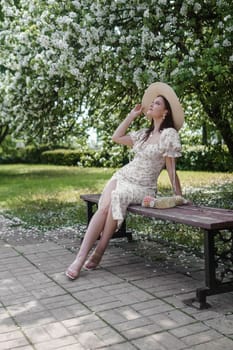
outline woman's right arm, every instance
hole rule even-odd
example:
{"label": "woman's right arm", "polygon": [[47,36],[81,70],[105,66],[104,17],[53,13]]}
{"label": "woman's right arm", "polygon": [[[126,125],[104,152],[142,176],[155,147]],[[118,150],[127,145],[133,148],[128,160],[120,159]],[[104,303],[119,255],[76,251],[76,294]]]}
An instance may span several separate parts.
{"label": "woman's right arm", "polygon": [[134,109],[132,109],[130,113],[127,116],[116,129],[112,136],[112,140],[117,143],[129,146],[133,146],[133,142],[130,136],[131,135],[127,135],[126,132],[128,128],[135,118],[139,116],[142,112],[142,108],[140,104],[137,104]]}

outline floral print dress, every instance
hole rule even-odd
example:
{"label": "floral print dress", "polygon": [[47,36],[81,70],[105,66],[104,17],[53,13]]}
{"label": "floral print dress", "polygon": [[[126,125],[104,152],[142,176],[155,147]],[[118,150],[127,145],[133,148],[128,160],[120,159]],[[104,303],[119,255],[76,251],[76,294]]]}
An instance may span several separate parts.
{"label": "floral print dress", "polygon": [[[161,133],[159,143],[155,144],[151,144],[143,141],[146,129],[130,133],[133,143],[132,151],[134,154],[133,160],[124,166],[115,173],[110,180],[117,179],[116,189],[111,192],[111,202],[113,219],[117,221],[119,228],[122,223],[126,214],[127,207],[131,204],[140,204],[145,196],[155,196],[157,191],[157,181],[160,173],[165,165],[165,157],[177,157],[181,156],[181,146],[179,136],[176,130],[172,128],[166,128]],[[98,205],[101,207],[101,197]]]}

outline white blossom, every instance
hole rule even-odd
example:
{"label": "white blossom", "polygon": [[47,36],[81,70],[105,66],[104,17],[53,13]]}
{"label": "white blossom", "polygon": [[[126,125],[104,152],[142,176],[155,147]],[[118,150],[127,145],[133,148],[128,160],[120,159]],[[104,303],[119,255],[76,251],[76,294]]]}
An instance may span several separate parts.
{"label": "white blossom", "polygon": [[219,22],[217,27],[222,29],[224,27],[224,23],[221,21]]}
{"label": "white blossom", "polygon": [[181,8],[180,10],[181,16],[182,14],[185,18],[187,14],[187,5],[184,3],[183,3]]}
{"label": "white blossom", "polygon": [[64,16],[62,17],[58,17],[56,20],[57,23],[61,25],[64,24],[68,24],[72,23],[72,19],[68,16]]}
{"label": "white blossom", "polygon": [[196,13],[200,12],[201,8],[202,8],[199,2],[198,4],[197,1],[194,5],[194,12]]}
{"label": "white blossom", "polygon": [[167,4],[167,0],[158,0],[158,4],[162,5],[166,5]]}
{"label": "white blossom", "polygon": [[148,9],[144,11],[143,15],[145,18],[149,18],[150,15],[149,10],[150,9]]}
{"label": "white blossom", "polygon": [[225,39],[222,44],[223,44],[224,47],[228,47],[231,46],[231,42],[227,39]]}

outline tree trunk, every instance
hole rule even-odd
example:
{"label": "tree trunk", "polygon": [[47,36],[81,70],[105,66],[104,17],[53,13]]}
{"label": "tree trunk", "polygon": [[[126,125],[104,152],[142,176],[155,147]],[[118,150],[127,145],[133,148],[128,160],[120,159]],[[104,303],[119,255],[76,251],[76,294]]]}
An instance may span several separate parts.
{"label": "tree trunk", "polygon": [[203,145],[207,145],[208,144],[208,140],[207,129],[206,122],[203,122],[202,127],[202,143]]}
{"label": "tree trunk", "polygon": [[202,99],[202,104],[205,111],[209,117],[214,123],[215,124],[218,131],[220,132],[223,139],[227,147],[232,158],[233,160],[233,132],[230,124],[226,116],[223,116],[221,112],[220,107],[215,105],[215,106],[211,105],[211,102],[205,103],[205,100]]}
{"label": "tree trunk", "polygon": [[0,125],[0,145],[4,140],[7,135],[8,135],[9,131],[9,126],[7,125]]}

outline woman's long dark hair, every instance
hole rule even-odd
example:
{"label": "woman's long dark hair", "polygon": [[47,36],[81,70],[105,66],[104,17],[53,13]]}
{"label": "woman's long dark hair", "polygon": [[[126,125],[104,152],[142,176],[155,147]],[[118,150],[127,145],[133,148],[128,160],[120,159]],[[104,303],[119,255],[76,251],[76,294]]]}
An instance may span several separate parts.
{"label": "woman's long dark hair", "polygon": [[[165,118],[162,122],[159,129],[160,133],[163,129],[168,128],[175,128],[173,118],[172,111],[170,105],[170,104],[166,98],[164,96],[160,95],[156,97],[160,97],[164,100],[165,106],[165,107],[167,110],[168,111]],[[154,123],[153,118],[148,129],[146,130],[144,140],[143,138],[144,143],[148,139],[150,134],[154,129]]]}

